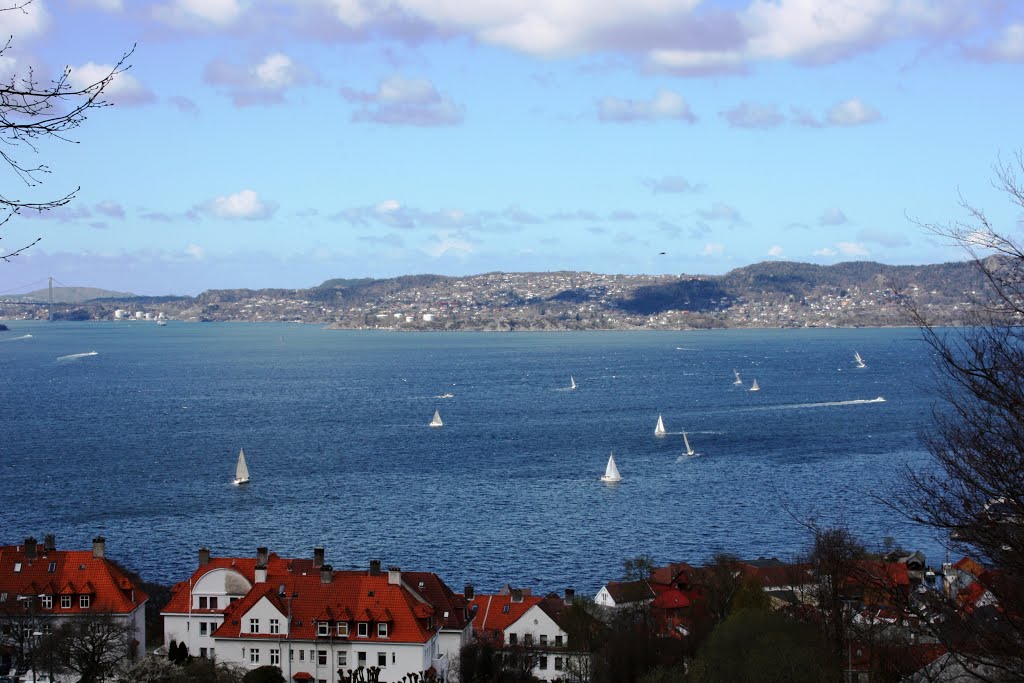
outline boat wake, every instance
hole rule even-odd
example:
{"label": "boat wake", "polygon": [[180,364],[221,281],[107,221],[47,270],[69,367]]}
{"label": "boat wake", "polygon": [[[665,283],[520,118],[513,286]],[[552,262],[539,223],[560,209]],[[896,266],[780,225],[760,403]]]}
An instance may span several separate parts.
{"label": "boat wake", "polygon": [[4,339],[0,340],[0,341],[4,342],[8,342],[20,340],[29,339],[34,336],[30,334],[26,334],[21,336],[8,339]]}
{"label": "boat wake", "polygon": [[772,406],[767,406],[762,409],[794,409],[823,407],[842,406],[881,403],[887,402],[884,397],[880,396],[873,399],[860,399],[841,401],[795,404],[787,404]]}
{"label": "boat wake", "polygon": [[98,355],[98,352],[94,351],[72,354],[59,357],[55,360],[60,361],[64,361],[77,359],[92,356]]}

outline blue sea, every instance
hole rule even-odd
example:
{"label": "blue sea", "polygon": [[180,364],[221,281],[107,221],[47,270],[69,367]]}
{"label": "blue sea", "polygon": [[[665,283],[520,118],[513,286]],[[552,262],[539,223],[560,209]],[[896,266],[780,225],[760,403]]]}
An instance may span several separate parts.
{"label": "blue sea", "polygon": [[[201,545],[218,555],[249,556],[261,545],[286,556],[306,556],[321,544],[334,568],[366,567],[372,558],[407,569],[437,572],[457,591],[467,582],[488,591],[509,583],[543,592],[570,587],[592,595],[605,581],[621,577],[623,559],[647,552],[658,561],[706,562],[717,551],[793,559],[810,544],[806,523],[845,524],[874,548],[888,537],[941,563],[942,540],[904,520],[884,504],[902,471],[930,463],[918,437],[930,425],[936,400],[931,356],[915,329],[516,333],[408,333],[330,330],[298,324],[13,323],[0,337],[0,544],[55,532],[59,547],[85,548],[98,533],[106,537],[108,553],[150,580],[172,583],[188,578]],[[247,487],[232,486],[236,456],[244,446],[252,479]],[[598,481],[612,451],[624,480],[613,486]],[[660,439],[652,434],[660,413],[670,434]],[[698,455],[684,457],[683,429]],[[445,427],[427,427],[436,408]],[[868,367],[856,369],[853,351],[861,352]],[[733,385],[735,368],[745,385]],[[756,377],[761,391],[747,390]]]}

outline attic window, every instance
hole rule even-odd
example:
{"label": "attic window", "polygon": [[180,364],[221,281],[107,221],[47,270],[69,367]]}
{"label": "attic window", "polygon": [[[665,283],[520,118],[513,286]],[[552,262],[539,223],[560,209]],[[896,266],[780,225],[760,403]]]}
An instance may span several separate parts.
{"label": "attic window", "polygon": [[368,597],[374,597],[374,591],[370,590],[369,592],[368,590]]}
{"label": "attic window", "polygon": [[48,572],[50,573],[54,573],[56,568],[56,562],[54,561],[50,561],[48,567]]}
{"label": "attic window", "polygon": [[329,634],[330,626],[328,622],[318,622],[317,633],[318,636],[328,636]]}
{"label": "attic window", "polygon": [[418,587],[420,588],[424,588],[425,585],[423,581],[421,581],[418,583]]}
{"label": "attic window", "polygon": [[446,611],[443,613],[443,617],[447,619],[448,617],[449,619],[449,613],[450,612]]}
{"label": "attic window", "polygon": [[505,613],[509,613],[510,609],[510,606],[508,605],[504,605],[502,609],[502,612]]}
{"label": "attic window", "polygon": [[358,637],[368,637],[368,622],[359,622],[357,625],[357,633]]}
{"label": "attic window", "polygon": [[14,563],[14,571],[15,573],[19,573],[21,572],[22,564],[20,561]]}
{"label": "attic window", "polygon": [[84,571],[86,568],[84,564],[80,564],[79,566],[79,570],[82,571]]}

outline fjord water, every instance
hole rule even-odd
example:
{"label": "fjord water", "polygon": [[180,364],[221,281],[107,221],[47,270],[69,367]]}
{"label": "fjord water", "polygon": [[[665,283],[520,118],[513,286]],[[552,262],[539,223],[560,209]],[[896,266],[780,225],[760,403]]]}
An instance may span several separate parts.
{"label": "fjord water", "polygon": [[[932,420],[931,358],[915,329],[524,333],[405,333],[331,330],[295,324],[11,323],[0,339],[1,544],[54,532],[60,547],[86,547],[95,534],[107,537],[109,553],[151,580],[179,582],[195,567],[197,547],[209,545],[214,555],[250,555],[262,544],[283,555],[306,556],[322,544],[334,568],[363,567],[374,558],[409,569],[437,571],[451,586],[494,590],[507,582],[546,591],[572,585],[587,594],[620,575],[622,559],[649,552],[658,561],[703,562],[719,549],[743,556],[792,558],[809,543],[805,520],[846,524],[873,546],[889,536],[940,563],[940,544],[929,532],[904,521],[882,502],[902,468],[927,466],[918,435]],[[231,486],[237,453],[244,446],[253,482],[245,487]],[[624,480],[615,486],[598,482],[612,450]],[[698,455],[682,458],[684,429]],[[652,435],[659,414],[663,415],[669,436]],[[438,408],[445,427],[426,426]],[[860,351],[868,367],[855,369],[853,351]],[[734,367],[746,383],[732,385]],[[580,388],[567,391],[571,373]],[[747,391],[755,377],[762,391]]]}

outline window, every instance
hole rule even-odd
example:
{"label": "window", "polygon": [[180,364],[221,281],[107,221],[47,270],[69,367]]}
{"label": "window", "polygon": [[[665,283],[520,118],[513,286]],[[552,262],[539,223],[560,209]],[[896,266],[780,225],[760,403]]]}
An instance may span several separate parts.
{"label": "window", "polygon": [[250,633],[259,633],[259,618],[250,618]]}
{"label": "window", "polygon": [[347,666],[347,652],[338,652],[338,666]]}
{"label": "window", "polygon": [[240,598],[236,597],[230,597],[229,600],[229,604],[232,604]]}
{"label": "window", "polygon": [[280,665],[280,653],[279,649],[270,649],[269,654],[270,662],[269,660],[270,665],[276,666]]}
{"label": "window", "polygon": [[531,633],[528,633],[524,635],[524,639],[525,645],[530,646],[533,644],[533,637]]}
{"label": "window", "polygon": [[329,622],[318,622],[317,629],[317,636],[329,636]]}
{"label": "window", "polygon": [[0,602],[6,602],[8,596],[7,592],[0,592]]}
{"label": "window", "polygon": [[378,637],[383,638],[388,638],[388,627],[387,623],[378,623]]}
{"label": "window", "polygon": [[305,661],[305,650],[299,650],[299,660],[301,661]]}
{"label": "window", "polygon": [[387,657],[386,652],[377,652],[377,666],[382,667],[386,667],[387,663]]}
{"label": "window", "polygon": [[207,633],[207,623],[205,622],[201,622],[199,623],[200,629],[200,635],[206,635]]}
{"label": "window", "polygon": [[546,656],[539,657],[538,668],[541,670],[546,670],[548,662],[548,657]]}
{"label": "window", "polygon": [[337,625],[337,636],[348,636],[348,622],[339,622]]}
{"label": "window", "polygon": [[556,635],[555,638],[555,645],[559,647],[563,646],[563,636],[561,635]]}
{"label": "window", "polygon": [[512,645],[517,645],[518,643],[518,634],[514,633],[510,633],[509,636],[509,644]]}
{"label": "window", "polygon": [[272,634],[280,634],[280,627],[279,620],[275,618],[271,618],[269,621],[269,632]]}
{"label": "window", "polygon": [[541,634],[539,637],[541,646],[546,646],[548,643],[548,638],[546,634]]}
{"label": "window", "polygon": [[80,608],[84,609],[88,609],[90,605],[90,595],[80,595]]}
{"label": "window", "polygon": [[61,595],[61,609],[71,609],[71,595]]}
{"label": "window", "polygon": [[256,648],[251,648],[250,651],[250,663],[255,664],[259,664],[260,660],[260,651]]}
{"label": "window", "polygon": [[359,622],[357,628],[357,633],[358,637],[368,637],[368,623],[364,622]]}
{"label": "window", "polygon": [[53,595],[43,595],[41,600],[42,608],[47,610],[52,609],[53,603]]}
{"label": "window", "polygon": [[366,667],[366,652],[358,652],[357,655],[358,667]]}
{"label": "window", "polygon": [[48,573],[54,573],[56,568],[56,562],[54,561],[50,561],[48,567]]}
{"label": "window", "polygon": [[502,609],[502,612],[507,614],[508,612],[509,614],[510,606],[508,605],[504,605]]}
{"label": "window", "polygon": [[327,666],[328,660],[328,654],[327,650],[317,650],[317,666]]}
{"label": "window", "polygon": [[207,648],[201,646],[200,651],[200,657],[202,658],[206,658],[207,656]]}
{"label": "window", "polygon": [[554,668],[559,671],[563,670],[563,661],[562,657],[554,657]]}
{"label": "window", "polygon": [[209,598],[209,608],[212,609],[217,609],[218,607],[218,598],[215,596],[213,596]]}
{"label": "window", "polygon": [[205,596],[200,596],[198,599],[198,609],[206,609],[208,606],[208,598]]}
{"label": "window", "polygon": [[14,572],[16,573],[20,573],[21,571],[22,563],[19,561],[14,563]]}

